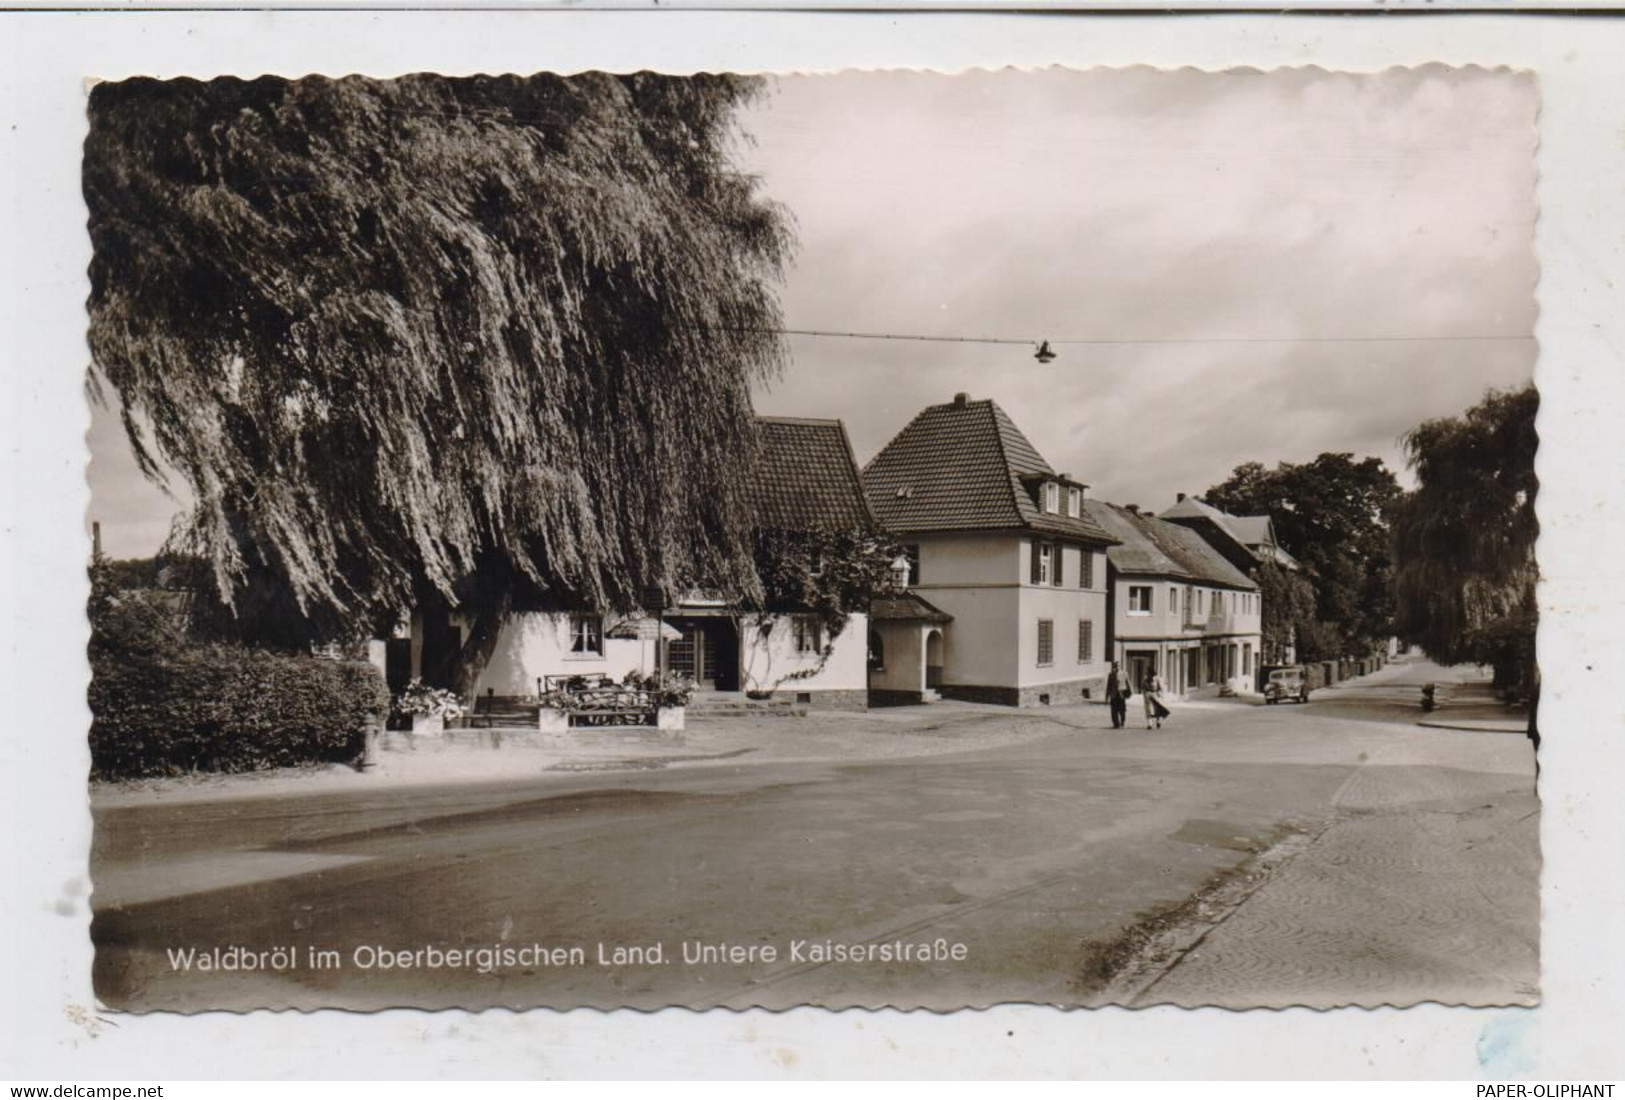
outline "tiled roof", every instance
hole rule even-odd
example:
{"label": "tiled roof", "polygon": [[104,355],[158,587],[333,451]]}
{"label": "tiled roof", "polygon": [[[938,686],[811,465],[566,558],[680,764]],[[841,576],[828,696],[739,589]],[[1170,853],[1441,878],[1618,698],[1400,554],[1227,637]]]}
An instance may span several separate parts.
{"label": "tiled roof", "polygon": [[1181,518],[1197,518],[1209,520],[1239,544],[1245,546],[1246,542],[1231,524],[1235,518],[1195,497],[1187,496],[1160,514],[1162,518],[1170,520]]}
{"label": "tiled roof", "polygon": [[1299,568],[1299,563],[1274,540],[1272,518],[1267,515],[1240,517],[1234,516],[1193,497],[1186,497],[1161,513],[1162,518],[1173,521],[1184,519],[1205,519],[1241,547],[1260,560],[1275,559],[1293,570]]}
{"label": "tiled roof", "polygon": [[1250,546],[1264,545],[1273,542],[1270,515],[1246,516],[1231,516],[1226,513],[1220,513],[1225,515],[1229,526],[1239,540]]}
{"label": "tiled roof", "polygon": [[1041,512],[1022,477],[1038,474],[1057,479],[1056,473],[995,401],[957,401],[925,408],[880,451],[863,470],[863,482],[872,512],[884,527],[899,534],[917,532],[1027,529],[1104,544],[1112,539],[1086,514],[1075,518]]}
{"label": "tiled roof", "polygon": [[1089,501],[1088,510],[1100,525],[1122,542],[1107,551],[1110,562],[1118,571],[1127,574],[1171,577],[1231,588],[1256,590],[1257,584],[1236,568],[1194,531],[1174,523],[1101,501]]}
{"label": "tiled roof", "polygon": [[795,530],[819,528],[850,529],[870,523],[861,481],[844,426],[839,420],[758,417],[760,452],[750,494],[757,523],[762,527]]}
{"label": "tiled roof", "polygon": [[871,603],[869,615],[871,620],[922,621],[941,623],[951,622],[953,617],[914,593],[906,593],[900,596],[875,599]]}

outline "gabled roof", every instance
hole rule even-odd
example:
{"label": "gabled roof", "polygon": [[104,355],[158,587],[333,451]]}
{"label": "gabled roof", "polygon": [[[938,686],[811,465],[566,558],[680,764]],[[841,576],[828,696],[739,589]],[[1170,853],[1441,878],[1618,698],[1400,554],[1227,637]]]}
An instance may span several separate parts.
{"label": "gabled roof", "polygon": [[1238,539],[1247,545],[1252,546],[1274,543],[1272,518],[1268,515],[1246,516],[1232,516],[1226,513],[1221,513]]}
{"label": "gabled roof", "polygon": [[1089,501],[1086,508],[1100,525],[1121,541],[1108,549],[1108,559],[1118,572],[1128,575],[1166,577],[1243,590],[1257,590],[1257,584],[1229,562],[1194,530],[1102,501]]}
{"label": "gabled roof", "polygon": [[891,440],[863,470],[863,483],[872,512],[884,527],[897,534],[935,532],[1026,529],[1102,544],[1112,540],[1087,513],[1078,517],[1043,513],[1028,486],[1045,478],[1073,486],[1079,484],[1060,477],[1000,407],[993,401],[956,398],[954,402],[926,407]]}
{"label": "gabled roof", "polygon": [[1264,515],[1238,517],[1225,512],[1197,498],[1186,496],[1161,513],[1161,517],[1168,520],[1192,519],[1207,520],[1237,544],[1245,548],[1260,560],[1274,559],[1293,569],[1299,568],[1296,559],[1281,547],[1275,537],[1272,516]]}
{"label": "gabled roof", "polygon": [[838,420],[773,417],[757,417],[761,451],[750,487],[751,502],[758,526],[788,530],[857,528],[871,523],[861,481],[844,425]]}

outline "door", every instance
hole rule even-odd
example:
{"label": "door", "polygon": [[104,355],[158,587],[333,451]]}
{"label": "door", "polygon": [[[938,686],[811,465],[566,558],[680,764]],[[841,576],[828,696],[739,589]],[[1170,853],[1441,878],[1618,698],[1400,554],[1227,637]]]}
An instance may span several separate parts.
{"label": "door", "polygon": [[1154,651],[1129,651],[1128,655],[1130,680],[1133,690],[1137,693],[1141,691],[1146,680],[1152,672],[1156,671],[1156,655]]}
{"label": "door", "polygon": [[739,691],[739,651],[736,631],[731,622],[725,619],[672,621],[682,636],[667,643],[667,663],[672,673],[688,677],[699,687],[706,690]]}
{"label": "door", "polygon": [[682,637],[669,641],[667,651],[668,667],[674,675],[685,677],[701,687],[708,687],[705,674],[705,632],[703,626],[690,622],[675,624]]}

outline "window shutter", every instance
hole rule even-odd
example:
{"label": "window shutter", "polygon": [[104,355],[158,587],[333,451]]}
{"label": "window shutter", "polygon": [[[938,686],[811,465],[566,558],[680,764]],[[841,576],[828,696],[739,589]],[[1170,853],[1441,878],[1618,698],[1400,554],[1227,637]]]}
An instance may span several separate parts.
{"label": "window shutter", "polygon": [[1052,556],[1052,565],[1053,569],[1052,584],[1056,587],[1063,586],[1064,563],[1065,557],[1063,544],[1058,542],[1053,545]]}
{"label": "window shutter", "polygon": [[1030,542],[1031,553],[1030,570],[1030,583],[1035,585],[1041,583],[1041,566],[1040,562],[1041,550],[1041,543],[1035,539]]}
{"label": "window shutter", "polygon": [[1093,550],[1084,546],[1081,550],[1080,588],[1093,588]]}

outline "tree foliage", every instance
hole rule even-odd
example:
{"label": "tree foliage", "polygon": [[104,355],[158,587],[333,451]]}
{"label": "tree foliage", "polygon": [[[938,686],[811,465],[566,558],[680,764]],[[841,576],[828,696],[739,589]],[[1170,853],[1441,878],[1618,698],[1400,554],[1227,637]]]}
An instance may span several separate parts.
{"label": "tree foliage", "polygon": [[1535,509],[1538,393],[1532,385],[1513,391],[1492,391],[1462,416],[1425,421],[1403,438],[1418,485],[1396,508],[1393,527],[1398,635],[1444,664],[1472,662],[1494,665],[1500,683],[1532,675],[1537,618],[1535,546],[1539,531]]}
{"label": "tree foliage", "polygon": [[177,470],[197,500],[186,543],[210,561],[217,594],[253,638],[298,641],[376,628],[410,607],[437,603],[478,614],[469,645],[492,642],[498,618],[516,603],[630,608],[652,587],[674,594],[695,583],[753,592],[749,515],[739,472],[752,462],[751,383],[777,369],[781,353],[776,285],[792,244],[786,216],[730,165],[736,107],[760,89],[749,78],[594,74],[566,77],[126,81],[93,88],[83,176],[93,245],[90,340],[97,375],[114,391],[138,460],[149,474]]}
{"label": "tree foliage", "polygon": [[[765,528],[757,533],[755,559],[762,592],[753,626],[765,636],[775,628],[777,616],[802,613],[815,617],[828,643],[842,634],[854,612],[869,610],[872,600],[898,591],[893,565],[902,552],[901,547],[878,530],[866,526],[853,528],[789,530]],[[770,665],[759,673],[749,669],[754,689],[770,691],[786,682],[815,675],[825,667],[832,647],[825,643],[816,663],[775,678]]]}
{"label": "tree foliage", "polygon": [[1290,647],[1301,661],[1321,660],[1324,655],[1319,651],[1314,589],[1306,578],[1274,562],[1264,562],[1254,570],[1254,577],[1259,584],[1261,609],[1261,650],[1264,663],[1283,664]]}
{"label": "tree foliage", "polygon": [[872,600],[895,591],[893,564],[902,552],[898,544],[869,527],[852,529],[763,530],[756,536],[756,566],[764,594],[759,608],[769,614],[808,613],[815,615],[831,637],[840,634],[853,612],[867,610]]}
{"label": "tree foliage", "polygon": [[1328,652],[1304,654],[1308,658],[1337,656],[1376,644],[1391,634],[1393,612],[1389,517],[1402,492],[1392,472],[1375,456],[1356,461],[1352,454],[1328,452],[1304,464],[1281,463],[1271,470],[1256,462],[1239,465],[1228,480],[1207,490],[1205,501],[1234,515],[1271,515],[1279,542],[1301,563],[1315,592],[1317,624],[1300,633],[1300,645]]}

